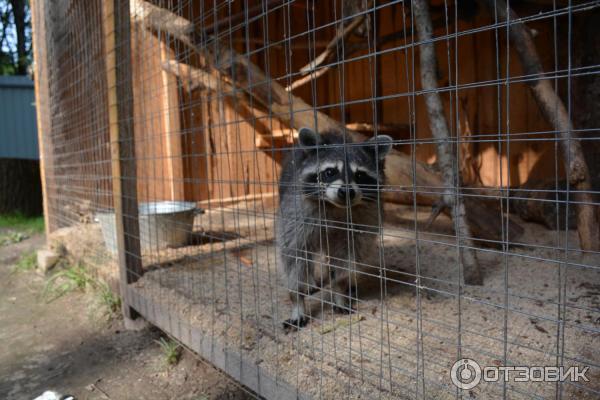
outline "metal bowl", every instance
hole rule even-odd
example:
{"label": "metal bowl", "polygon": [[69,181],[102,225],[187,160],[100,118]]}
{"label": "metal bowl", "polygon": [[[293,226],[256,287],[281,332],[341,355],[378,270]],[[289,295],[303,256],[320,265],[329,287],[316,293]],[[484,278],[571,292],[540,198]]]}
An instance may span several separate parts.
{"label": "metal bowl", "polygon": [[[138,216],[141,248],[144,250],[183,246],[187,244],[189,236],[192,232],[193,224],[195,215],[204,211],[196,207],[195,202],[168,201],[139,203]],[[110,211],[96,213],[96,220],[100,223],[104,240],[107,248],[113,254],[117,253],[116,221],[114,212]]]}

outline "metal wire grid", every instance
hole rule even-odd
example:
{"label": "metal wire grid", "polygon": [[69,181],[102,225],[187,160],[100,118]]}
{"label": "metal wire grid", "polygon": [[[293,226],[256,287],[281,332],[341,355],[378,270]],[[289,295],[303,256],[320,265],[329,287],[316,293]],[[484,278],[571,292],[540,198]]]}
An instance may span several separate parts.
{"label": "metal wire grid", "polygon": [[[38,124],[42,132],[40,149],[43,165],[44,202],[49,228],[54,231],[70,226],[81,226],[81,232],[87,232],[86,226],[94,221],[94,212],[113,208],[110,154],[107,126],[106,84],[105,75],[98,73],[104,70],[103,49],[103,34],[100,28],[102,19],[100,2],[92,2],[84,6],[65,2],[37,2],[34,6],[33,28],[36,44],[36,55],[37,105],[40,117]],[[107,257],[105,249],[92,247],[84,235],[80,242],[77,257],[85,253],[87,265],[105,266]]]}
{"label": "metal wire grid", "polygon": [[[544,126],[513,132],[510,116],[520,85],[544,78],[553,80],[556,91],[562,91],[572,121],[572,80],[599,74],[599,65],[572,66],[573,17],[591,12],[599,5],[593,1],[564,5],[560,2],[512,22],[537,23],[552,26],[554,65],[542,75],[515,74],[507,23],[495,15],[485,24],[459,24],[459,3],[435,2],[442,24],[428,42],[416,38],[413,5],[401,1],[371,2],[360,12],[345,16],[341,1],[324,6],[313,1],[199,2],[169,0],[152,4],[190,21],[195,28],[196,51],[165,25],[153,29],[131,22],[131,59],[116,60],[119,67],[132,69],[132,100],[134,130],[135,150],[136,176],[121,176],[122,183],[137,182],[137,201],[194,200],[207,211],[195,219],[189,245],[171,250],[152,246],[132,255],[144,265],[131,306],[181,340],[199,330],[214,348],[217,342],[241,359],[238,372],[223,368],[243,382],[264,377],[247,366],[259,366],[277,382],[287,382],[296,388],[290,396],[377,398],[444,398],[477,396],[483,398],[596,398],[600,391],[596,382],[518,385],[509,381],[483,385],[466,394],[449,381],[449,368],[454,361],[467,356],[487,365],[551,364],[588,366],[597,378],[600,357],[593,346],[598,343],[598,251],[580,251],[575,230],[548,231],[530,224],[519,238],[509,237],[513,200],[547,202],[556,208],[556,219],[584,203],[573,199],[578,191],[558,188],[564,173],[559,149],[560,131]],[[295,183],[279,182],[280,162],[294,146],[274,142],[259,150],[255,145],[261,130],[277,131],[285,113],[267,109],[249,116],[244,107],[255,108],[256,97],[237,97],[263,90],[272,93],[274,83],[288,86],[303,75],[297,69],[315,58],[341,25],[367,15],[371,25],[362,54],[346,54],[357,41],[340,40],[334,59],[318,67],[331,70],[305,87],[303,97],[311,107],[292,112],[328,112],[346,126],[361,106],[376,135],[385,118],[382,104],[388,102],[405,107],[408,136],[394,137],[394,146],[408,153],[412,164],[412,181],[407,185],[378,185],[381,194],[407,194],[413,203],[385,210],[388,220],[353,229],[385,226],[379,237],[381,251],[378,259],[362,263],[359,275],[376,280],[376,288],[363,298],[350,293],[358,312],[347,317],[334,314],[329,289],[307,297],[312,305],[309,324],[298,332],[286,334],[280,324],[288,315],[287,292],[278,276],[273,224],[277,216],[276,187]],[[95,213],[112,209],[112,183],[103,23],[102,2],[77,3],[49,1],[44,20],[47,34],[50,129],[44,136],[46,163],[46,197],[54,228],[85,226],[91,236]],[[419,87],[417,49],[430,42],[445,50],[437,56],[448,75],[434,92],[445,95],[457,171],[462,145],[496,144],[499,168],[497,187],[419,185],[415,171],[426,147],[439,141],[420,135],[419,101],[430,92]],[[423,220],[430,212],[419,205],[419,197],[447,191],[464,198],[497,200],[501,236],[495,239],[458,237],[450,219],[425,230]],[[190,89],[184,73],[176,80],[159,67],[171,59],[182,65],[202,66],[201,53],[220,54],[237,51],[244,61],[261,67],[265,80],[220,65],[220,59],[210,61],[221,74],[240,78],[242,86],[223,81],[213,90]],[[532,143],[552,146],[554,190],[511,186],[511,147]],[[460,93],[495,89],[496,124],[489,131],[467,136],[461,133]],[[493,33],[495,79],[461,82],[463,58],[478,55],[458,54],[462,39],[484,33]],[[486,266],[483,287],[464,285],[459,254],[471,247]],[[390,45],[380,45],[379,25],[387,12],[401,22],[403,35]],[[350,226],[319,213],[302,224],[346,230],[352,241]],[[368,77],[361,97],[347,98],[353,86],[362,84],[347,72],[360,62]],[[382,77],[381,59],[392,54],[403,66],[404,76]],[[88,244],[95,264],[115,263],[98,241]],[[384,94],[385,79],[403,79],[408,90]],[[591,145],[597,142],[597,125],[573,130]],[[522,282],[552,274],[540,287]],[[556,197],[532,200],[528,194],[546,192]],[[327,269],[332,260],[315,263]],[[465,239],[476,239],[477,246],[468,245]],[[562,42],[568,47],[565,64]],[[145,240],[142,233],[129,239]],[[581,304],[571,296],[588,299]],[[174,229],[189,230],[185,224]]]}

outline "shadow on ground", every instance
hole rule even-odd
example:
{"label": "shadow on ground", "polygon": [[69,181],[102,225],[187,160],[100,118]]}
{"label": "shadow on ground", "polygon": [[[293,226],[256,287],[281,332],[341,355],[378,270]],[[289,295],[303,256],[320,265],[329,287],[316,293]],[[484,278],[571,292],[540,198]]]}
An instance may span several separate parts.
{"label": "shadow on ground", "polygon": [[40,297],[46,280],[34,272],[14,272],[13,264],[21,254],[35,249],[43,243],[42,237],[34,237],[24,242],[0,248],[0,349],[0,399],[32,399],[46,390],[52,389],[62,393],[70,393],[81,399],[244,399],[250,397],[232,381],[225,377],[217,370],[185,352],[177,366],[167,366],[162,353],[155,341],[161,333],[150,328],[136,332],[122,330],[122,321],[99,321],[90,310],[94,295],[79,293],[72,293],[48,304]]}

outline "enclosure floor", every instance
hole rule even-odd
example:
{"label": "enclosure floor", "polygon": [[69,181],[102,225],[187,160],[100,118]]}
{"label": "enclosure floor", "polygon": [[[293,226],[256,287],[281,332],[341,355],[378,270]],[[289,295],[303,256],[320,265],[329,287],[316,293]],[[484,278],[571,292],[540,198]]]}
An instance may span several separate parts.
{"label": "enclosure floor", "polygon": [[[472,358],[482,366],[519,365],[538,366],[557,364],[587,366],[590,382],[566,383],[560,387],[553,383],[507,383],[506,389],[510,398],[555,398],[557,390],[562,390],[563,398],[596,399],[600,390],[600,260],[564,250],[564,240],[568,238],[569,247],[578,247],[576,232],[557,233],[533,224],[523,224],[528,243],[510,247],[508,255],[496,249],[480,250],[477,255],[484,272],[484,286],[457,285],[460,280],[456,259],[457,251],[448,220],[440,217],[433,228],[436,234],[420,232],[418,257],[411,211],[398,208],[387,221],[383,234],[386,283],[377,276],[359,281],[357,311],[350,316],[334,313],[326,290],[309,298],[311,323],[299,332],[285,333],[281,322],[290,316],[291,304],[278,274],[276,252],[274,247],[272,214],[249,207],[244,211],[229,209],[213,210],[198,218],[195,225],[215,239],[222,232],[238,232],[237,237],[223,235],[227,239],[144,254],[145,275],[131,287],[150,304],[157,304],[168,311],[169,328],[175,331],[184,326],[214,340],[239,355],[252,365],[258,365],[272,377],[295,386],[302,393],[315,398],[455,398],[457,393],[449,374],[452,365],[458,358]],[[486,399],[502,398],[504,383],[482,383],[468,393],[473,398]],[[429,213],[425,211],[417,216],[424,221]],[[569,263],[556,262],[568,255]],[[150,314],[154,312],[151,306],[143,312]]]}
{"label": "enclosure floor", "polygon": [[[216,252],[186,248],[184,257],[148,272],[135,286],[139,293],[168,307],[174,322],[181,320],[268,371],[272,376],[296,386],[301,392],[316,398],[395,398],[412,398],[424,393],[426,398],[455,398],[456,392],[449,378],[450,367],[458,358],[469,357],[486,366],[508,365],[555,365],[564,346],[564,365],[590,366],[589,383],[582,383],[589,390],[600,391],[600,312],[600,274],[598,268],[581,268],[550,261],[564,258],[565,251],[538,248],[542,245],[554,245],[565,237],[534,225],[526,225],[525,237],[536,241],[537,248],[522,246],[511,248],[508,256],[494,249],[477,253],[484,270],[485,283],[482,287],[464,286],[459,300],[459,278],[453,239],[443,235],[445,220],[438,221],[440,235],[420,234],[418,265],[414,233],[396,220],[384,229],[384,244],[387,285],[379,277],[359,281],[359,303],[355,315],[335,314],[328,295],[316,294],[310,300],[311,323],[299,332],[285,334],[281,322],[290,316],[290,301],[278,278],[276,253],[272,240],[272,219],[266,217],[244,230],[245,211],[235,215],[225,212],[231,219],[217,228],[226,230],[234,220],[242,237],[229,241],[229,248],[221,252],[222,245],[209,244]],[[552,383],[521,383],[506,385],[511,398],[554,398],[558,386]],[[470,392],[478,399],[502,398],[503,384],[483,383]],[[565,384],[562,390],[566,398],[597,398],[597,393],[582,390],[573,384]],[[582,262],[577,254],[570,252],[570,262]],[[571,232],[568,240],[576,247],[576,233]],[[560,297],[566,298],[566,308],[558,307]],[[559,315],[564,317],[564,325],[557,324]],[[421,282],[414,280],[418,268]],[[561,282],[566,285],[566,292],[561,292]]]}

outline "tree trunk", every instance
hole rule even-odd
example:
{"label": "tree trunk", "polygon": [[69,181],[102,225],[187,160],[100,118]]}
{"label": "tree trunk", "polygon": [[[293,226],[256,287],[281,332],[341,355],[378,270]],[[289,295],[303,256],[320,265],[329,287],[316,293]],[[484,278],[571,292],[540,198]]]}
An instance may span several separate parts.
{"label": "tree trunk", "polygon": [[26,0],[10,0],[11,5],[13,12],[17,41],[16,45],[17,49],[17,64],[16,73],[19,75],[25,75],[27,72],[27,64],[28,66],[27,54],[25,30],[26,26],[25,22],[26,8]]}
{"label": "tree trunk", "polygon": [[[577,202],[577,225],[581,248],[585,250],[596,251],[600,250],[600,228],[597,217],[597,212],[592,193],[591,176],[582,149],[581,143],[573,131],[573,126],[565,106],[554,90],[550,80],[546,79],[530,79],[528,83],[540,110],[544,116],[552,125],[562,139],[560,143],[569,185],[574,191],[570,196],[569,201]],[[509,30],[509,38],[512,45],[519,57],[524,74],[532,77],[541,76],[544,71],[531,36],[528,30],[523,23],[511,23]],[[507,8],[505,0],[485,0],[486,5],[490,8],[492,14],[496,13],[500,22],[512,21],[520,19],[512,9]]]}
{"label": "tree trunk", "polygon": [[[591,185],[596,194],[594,201],[596,208],[597,223],[600,227],[600,142],[597,138],[600,125],[600,114],[597,109],[600,96],[600,74],[595,73],[581,76],[573,80],[573,109],[578,111],[574,114],[574,122],[577,127],[585,131],[579,134],[584,141],[583,151],[592,179]],[[589,40],[589,38],[600,38],[600,9],[596,9],[589,12],[578,14],[573,18],[573,24],[579,28],[575,30],[573,41],[573,51],[574,67],[586,67],[600,65],[600,40]]]}
{"label": "tree trunk", "polygon": [[19,213],[30,216],[42,214],[42,200],[39,161],[35,160],[12,159],[0,158],[0,200],[0,214],[6,214]]}
{"label": "tree trunk", "polygon": [[442,199],[443,205],[450,209],[455,226],[456,233],[459,238],[460,258],[464,268],[464,281],[473,284],[482,284],[482,277],[477,258],[473,246],[471,230],[467,222],[467,211],[459,189],[461,181],[446,119],[441,98],[437,91],[437,63],[434,43],[432,43],[433,29],[428,5],[426,0],[413,0],[413,7],[414,18],[419,41],[424,42],[419,46],[420,64],[420,71],[423,90],[429,91],[425,97],[431,131],[437,142],[437,162],[442,172],[445,189]]}
{"label": "tree trunk", "polygon": [[[276,81],[267,76],[260,68],[232,50],[221,47],[221,54],[209,54],[203,49],[196,46],[191,38],[193,26],[189,21],[166,10],[141,0],[131,0],[132,18],[149,29],[159,32],[168,32],[197,52],[202,58],[202,69],[172,61],[165,63],[163,67],[181,78],[183,84],[189,88],[202,87],[218,91],[220,96],[236,97],[237,108],[247,108],[251,114],[254,108],[268,109],[270,115],[292,128],[308,127],[314,130],[348,133],[357,141],[366,140],[365,136],[358,132],[351,130],[322,112],[315,109],[299,97],[288,92]],[[424,163],[417,161],[414,170],[411,157],[393,149],[386,159],[386,181],[391,189],[384,193],[384,200],[413,205],[413,175],[415,179],[417,205],[431,205],[440,203],[443,183],[442,176]],[[470,218],[469,223],[477,220],[496,221],[499,215],[497,211],[480,201],[473,201],[469,206],[476,218]],[[501,224],[485,224],[486,235],[477,237],[498,242],[502,240]],[[523,229],[514,221],[509,226],[512,232],[510,237],[517,238]],[[213,69],[210,65],[219,64],[219,70]]]}
{"label": "tree trunk", "polygon": [[525,221],[539,223],[552,230],[576,229],[577,225],[577,215],[574,207],[569,207],[567,216],[565,189],[566,190],[567,183],[564,179],[557,182],[553,180],[547,181],[534,181],[528,182],[518,190],[511,193],[511,210],[516,213]]}

